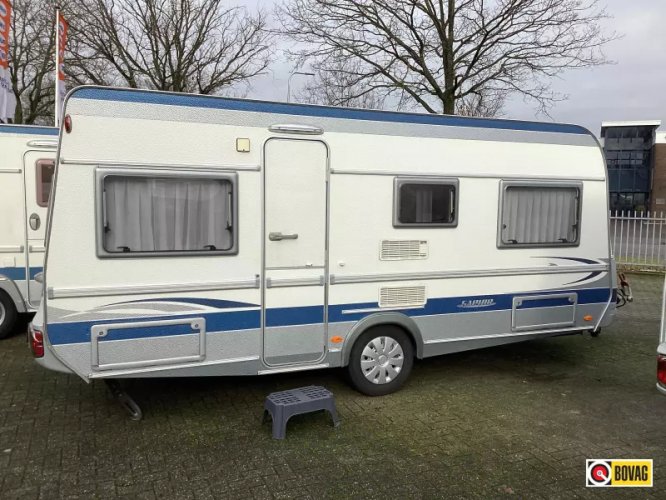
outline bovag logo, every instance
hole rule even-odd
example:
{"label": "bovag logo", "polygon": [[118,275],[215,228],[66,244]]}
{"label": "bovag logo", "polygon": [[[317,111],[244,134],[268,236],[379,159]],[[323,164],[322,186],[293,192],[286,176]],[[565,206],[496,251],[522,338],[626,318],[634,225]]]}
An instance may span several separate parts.
{"label": "bovag logo", "polygon": [[586,487],[653,487],[653,459],[586,459]]}

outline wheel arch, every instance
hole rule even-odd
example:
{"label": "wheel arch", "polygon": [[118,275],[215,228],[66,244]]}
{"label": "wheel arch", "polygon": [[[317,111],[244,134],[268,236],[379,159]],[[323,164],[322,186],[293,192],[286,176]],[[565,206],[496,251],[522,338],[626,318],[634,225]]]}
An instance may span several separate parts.
{"label": "wheel arch", "polygon": [[0,292],[4,292],[13,302],[15,306],[18,313],[23,313],[27,312],[26,305],[24,299],[15,282],[10,279],[0,275]]}
{"label": "wheel arch", "polygon": [[379,326],[396,326],[403,330],[411,339],[414,345],[416,357],[420,359],[423,357],[423,340],[421,332],[418,326],[414,320],[405,314],[396,312],[385,312],[370,315],[365,317],[356,323],[346,337],[342,349],[342,366],[348,366],[351,351],[358,337],[366,331],[371,328]]}

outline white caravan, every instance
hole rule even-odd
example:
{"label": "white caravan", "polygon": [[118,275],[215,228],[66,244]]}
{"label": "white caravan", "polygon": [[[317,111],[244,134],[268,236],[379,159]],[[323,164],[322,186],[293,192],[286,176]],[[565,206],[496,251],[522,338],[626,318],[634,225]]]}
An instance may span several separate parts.
{"label": "white caravan", "polygon": [[386,394],[398,388],[409,374],[414,359],[555,335],[597,330],[610,322],[615,312],[616,288],[608,228],[608,189],[604,159],[597,140],[587,129],[571,125],[348,109],[124,89],[80,87],[68,95],[49,216],[43,302],[32,327],[32,345],[40,364],[51,369],[75,373],[85,380],[136,377],[251,375],[346,366],[356,388],[370,395]]}
{"label": "white caravan", "polygon": [[0,124],[0,221],[0,340],[14,331],[18,313],[33,313],[39,305],[41,294],[41,284],[35,281],[35,276],[42,271],[44,255],[44,239],[47,208],[54,167],[58,130],[53,127],[47,127]]}

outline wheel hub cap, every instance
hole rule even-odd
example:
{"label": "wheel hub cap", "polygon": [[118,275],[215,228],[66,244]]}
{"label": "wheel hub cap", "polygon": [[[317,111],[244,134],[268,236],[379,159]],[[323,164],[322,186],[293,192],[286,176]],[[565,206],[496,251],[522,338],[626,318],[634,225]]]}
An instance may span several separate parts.
{"label": "wheel hub cap", "polygon": [[402,368],[404,361],[404,353],[402,348],[396,340],[387,336],[381,336],[373,339],[367,344],[363,350],[361,357],[361,370],[366,379],[375,384],[386,384],[396,379]]}

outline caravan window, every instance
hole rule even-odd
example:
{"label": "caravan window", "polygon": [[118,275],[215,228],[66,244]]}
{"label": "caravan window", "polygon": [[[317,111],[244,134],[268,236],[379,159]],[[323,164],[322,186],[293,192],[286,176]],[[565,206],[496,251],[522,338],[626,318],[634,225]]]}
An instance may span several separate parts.
{"label": "caravan window", "polygon": [[55,163],[54,160],[48,159],[41,159],[36,162],[36,198],[37,204],[41,207],[47,207],[50,195],[52,184],[55,167]]}
{"label": "caravan window", "polygon": [[398,227],[450,227],[457,225],[457,216],[456,212],[457,204],[458,181],[454,179],[422,179],[396,178],[394,186],[394,209],[393,226]]}
{"label": "caravan window", "polygon": [[581,185],[546,185],[529,185],[518,183],[503,183],[502,207],[498,243],[499,247],[554,246],[578,246],[580,231],[580,201]]}
{"label": "caravan window", "polygon": [[101,201],[102,222],[101,229],[102,254],[106,256],[156,255],[233,253],[235,249],[235,222],[234,194],[236,183],[236,176],[204,177],[197,175],[180,176],[164,175],[154,176],[106,174],[101,179],[102,196]]}

